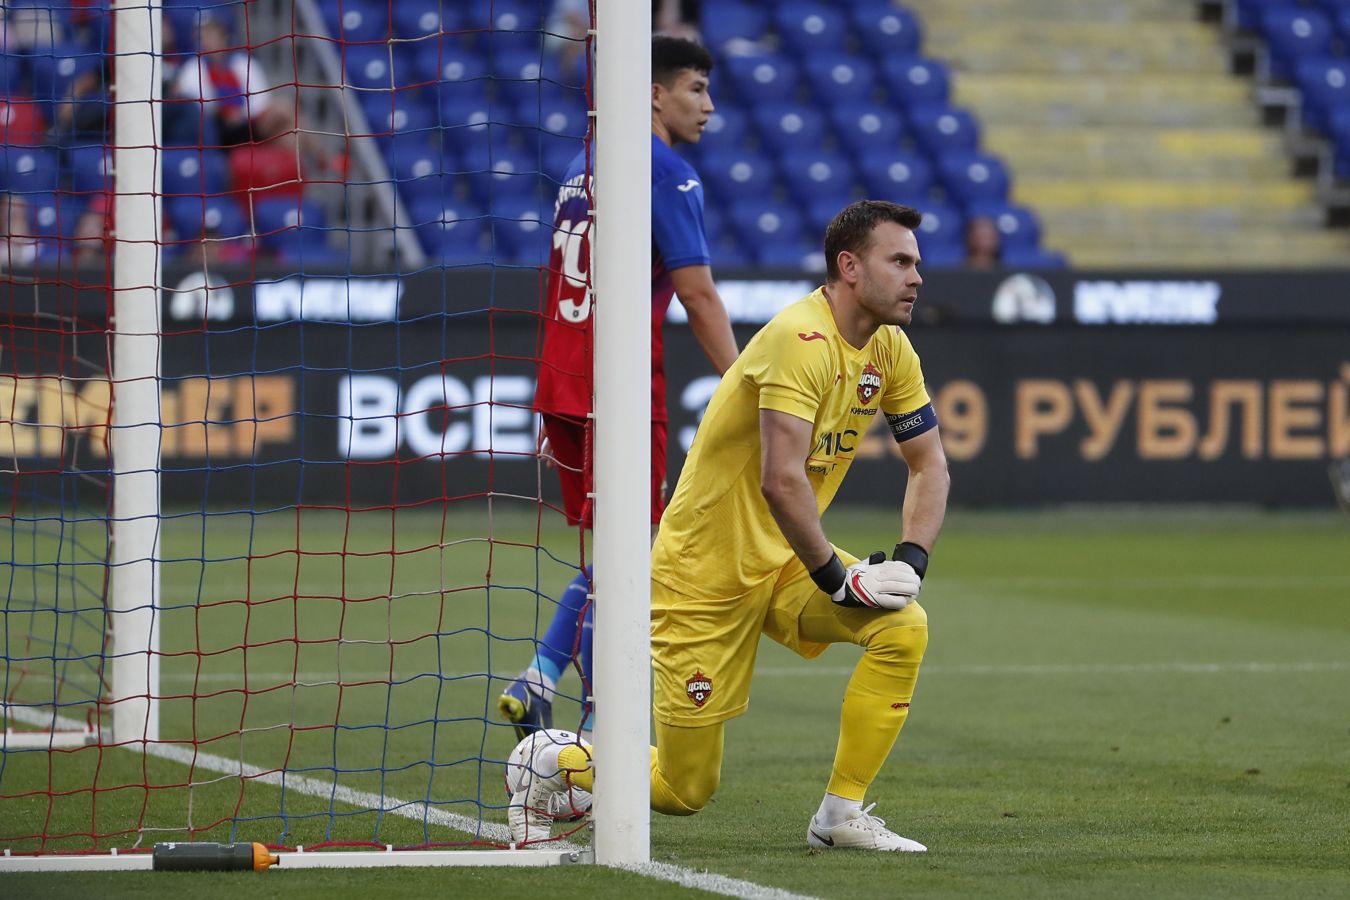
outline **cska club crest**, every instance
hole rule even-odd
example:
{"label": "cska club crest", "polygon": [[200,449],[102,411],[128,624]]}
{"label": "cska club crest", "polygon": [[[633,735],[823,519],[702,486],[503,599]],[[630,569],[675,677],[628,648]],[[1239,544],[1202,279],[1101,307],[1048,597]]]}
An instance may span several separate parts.
{"label": "cska club crest", "polygon": [[857,392],[860,402],[864,405],[868,405],[881,389],[882,384],[881,373],[870,361],[863,370],[857,388]]}
{"label": "cska club crest", "polygon": [[696,707],[702,708],[710,697],[713,690],[713,684],[711,678],[705,675],[701,671],[697,671],[687,680],[686,690],[689,697]]}

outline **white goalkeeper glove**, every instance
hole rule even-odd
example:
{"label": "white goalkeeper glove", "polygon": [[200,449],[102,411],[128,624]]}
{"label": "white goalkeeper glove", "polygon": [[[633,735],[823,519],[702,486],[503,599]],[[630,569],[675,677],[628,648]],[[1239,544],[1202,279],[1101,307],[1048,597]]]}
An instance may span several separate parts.
{"label": "white goalkeeper glove", "polygon": [[868,559],[845,567],[836,555],[823,567],[810,574],[819,588],[831,596],[832,601],[843,606],[898,610],[903,609],[918,596],[922,586],[922,579],[927,567],[927,553],[916,544],[902,543],[896,547],[893,559],[888,561],[880,550],[872,553]]}

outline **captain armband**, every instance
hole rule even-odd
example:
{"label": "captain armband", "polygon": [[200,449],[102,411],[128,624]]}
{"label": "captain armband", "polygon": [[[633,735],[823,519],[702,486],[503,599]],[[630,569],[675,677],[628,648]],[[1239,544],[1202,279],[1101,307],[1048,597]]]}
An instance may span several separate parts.
{"label": "captain armband", "polygon": [[901,443],[924,433],[938,425],[938,419],[934,406],[930,403],[918,409],[907,413],[899,414],[886,413],[887,422],[897,442]]}

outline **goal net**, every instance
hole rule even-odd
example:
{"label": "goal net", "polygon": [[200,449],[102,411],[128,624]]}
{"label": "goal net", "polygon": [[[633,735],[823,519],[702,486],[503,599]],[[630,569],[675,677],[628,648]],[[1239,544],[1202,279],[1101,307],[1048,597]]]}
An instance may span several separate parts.
{"label": "goal net", "polygon": [[[583,821],[509,850],[503,765],[517,738],[496,709],[501,690],[529,661],[566,585],[590,562],[591,539],[562,516],[555,477],[539,459],[532,403],[558,183],[569,162],[592,142],[596,109],[594,5],[532,0],[55,0],[17,0],[0,9],[0,229],[4,300],[0,323],[0,571],[4,644],[0,659],[0,865],[96,859],[146,866],[154,843],[256,841],[287,854],[282,865],[553,863],[586,858],[592,832]],[[560,685],[555,724],[576,728],[585,698],[576,678]],[[616,23],[646,56],[648,20],[625,13]],[[646,759],[646,708],[634,755]]]}

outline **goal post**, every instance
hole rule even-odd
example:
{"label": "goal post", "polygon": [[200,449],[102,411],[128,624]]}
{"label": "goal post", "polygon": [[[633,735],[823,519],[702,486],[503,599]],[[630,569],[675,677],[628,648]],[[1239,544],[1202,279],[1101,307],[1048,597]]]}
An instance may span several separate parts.
{"label": "goal post", "polygon": [[[113,0],[110,11],[75,0],[31,6],[38,41],[0,60],[49,121],[23,144],[12,124],[0,139],[0,161],[35,166],[38,181],[0,177],[7,314],[0,316],[0,539],[14,550],[0,595],[0,872],[145,869],[158,842],[264,843],[286,867],[631,865],[649,862],[650,622],[649,468],[650,406],[650,210],[650,8],[627,0],[591,0],[581,86],[547,68],[549,0],[209,0]],[[537,454],[533,390],[549,234],[562,157],[589,145],[595,173],[591,272],[595,301],[595,533],[586,536],[561,514],[556,477]],[[558,725],[573,726],[593,701],[597,760],[594,816],[518,848],[510,842],[503,774],[515,738],[497,700],[542,640],[563,588],[594,562],[595,692],[558,688]],[[98,134],[64,134],[70,112],[101,106]],[[546,104],[582,102],[581,127],[557,125]],[[215,52],[217,65],[189,79],[171,67]],[[218,48],[196,31],[210,24],[225,34]]]}

